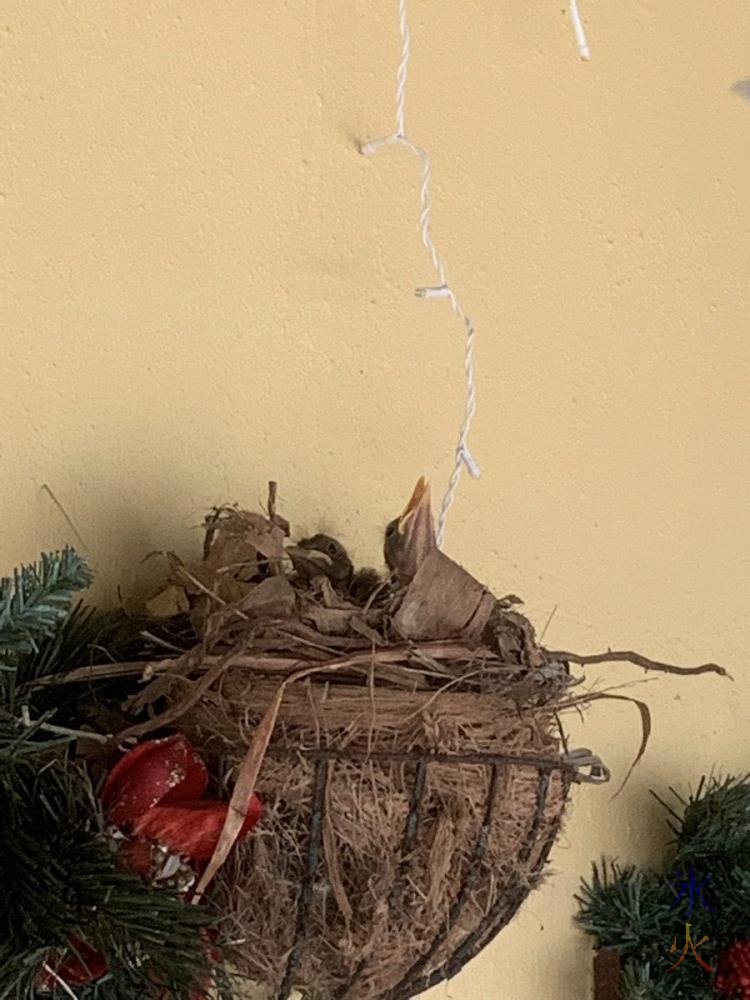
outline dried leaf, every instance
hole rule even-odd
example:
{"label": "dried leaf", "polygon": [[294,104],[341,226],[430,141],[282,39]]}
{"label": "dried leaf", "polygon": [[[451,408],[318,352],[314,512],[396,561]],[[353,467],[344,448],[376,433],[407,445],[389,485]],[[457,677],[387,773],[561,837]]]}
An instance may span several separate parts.
{"label": "dried leaf", "polygon": [[244,759],[230,802],[225,823],[215,850],[196,888],[192,902],[197,903],[204,892],[228,857],[243,828],[265,755],[277,718],[283,697],[285,684],[281,683],[276,694],[256,729],[252,743]]}
{"label": "dried leaf", "polygon": [[323,635],[346,635],[350,629],[352,619],[356,616],[361,617],[361,609],[347,609],[312,606],[303,612],[303,619],[312,623],[317,631]]}
{"label": "dried leaf", "polygon": [[353,615],[349,621],[349,625],[352,631],[362,636],[376,646],[381,646],[385,645],[385,641],[381,635],[374,629],[368,625],[361,616]]}
{"label": "dried leaf", "polygon": [[145,611],[151,618],[167,619],[189,611],[190,605],[185,589],[175,584],[170,584],[145,603]]}
{"label": "dried leaf", "polygon": [[213,592],[226,604],[231,604],[241,607],[244,601],[253,590],[254,585],[229,575],[220,575],[215,578]]}
{"label": "dried leaf", "polygon": [[244,599],[240,602],[239,607],[249,618],[262,617],[285,618],[290,616],[294,613],[296,605],[295,592],[288,579],[284,574],[270,577],[253,586]]}
{"label": "dried leaf", "polygon": [[464,569],[435,547],[425,557],[407,590],[401,606],[393,620],[395,630],[406,639],[434,639],[460,636],[469,639],[478,639],[489,619],[496,602],[489,591]]}
{"label": "dried leaf", "polygon": [[534,629],[531,623],[525,616],[510,610],[506,610],[502,613],[505,620],[513,623],[522,637],[523,645],[524,661],[533,667],[541,667],[545,661],[536,641]]}
{"label": "dried leaf", "polygon": [[281,529],[285,537],[290,537],[290,522],[278,514],[274,514],[272,518],[273,523]]}
{"label": "dried leaf", "polygon": [[204,564],[214,574],[223,570],[228,571],[235,576],[247,578],[257,572],[257,549],[245,535],[239,535],[220,528],[216,533]]}
{"label": "dried leaf", "polygon": [[641,716],[642,734],[641,742],[636,756],[626,774],[620,786],[613,797],[619,795],[646,751],[652,728],[651,714],[648,705],[643,701],[628,696],[620,695],[606,694],[602,693],[600,697],[628,701],[636,705]]}
{"label": "dried leaf", "polygon": [[613,694],[606,692],[594,692],[559,704],[559,710],[586,704],[596,700],[619,700],[632,703],[637,706],[641,719],[641,740],[638,751],[621,784],[612,798],[617,798],[645,753],[652,730],[652,723],[650,709],[646,703],[631,696]]}
{"label": "dried leaf", "polygon": [[240,511],[221,527],[221,532],[227,531],[239,535],[265,558],[272,561],[280,561],[283,557],[283,540],[285,536],[283,527],[274,523],[262,515],[254,512]]}
{"label": "dried leaf", "polygon": [[185,590],[188,595],[195,596],[213,591],[215,574],[213,569],[209,564],[202,561],[190,562],[183,562],[171,553],[170,563],[172,567],[172,579]]}

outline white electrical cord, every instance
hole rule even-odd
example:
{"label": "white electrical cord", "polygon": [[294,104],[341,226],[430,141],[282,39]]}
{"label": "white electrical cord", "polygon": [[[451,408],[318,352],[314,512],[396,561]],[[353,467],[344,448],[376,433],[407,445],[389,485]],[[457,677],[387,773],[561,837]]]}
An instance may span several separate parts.
{"label": "white electrical cord", "polygon": [[411,140],[406,133],[405,118],[406,87],[411,48],[411,37],[407,19],[406,0],[399,0],[399,19],[402,48],[397,74],[396,97],[396,131],[388,136],[363,144],[360,152],[369,156],[388,145],[400,144],[420,159],[422,166],[420,194],[421,209],[419,218],[422,243],[428,252],[438,280],[437,286],[416,289],[416,294],[424,299],[448,298],[454,313],[462,322],[466,331],[464,362],[467,394],[463,421],[460,427],[453,470],[442,503],[437,526],[437,545],[442,545],[447,514],[454,500],[463,467],[476,479],[480,474],[480,470],[468,447],[468,435],[472,419],[476,411],[476,392],[474,366],[474,344],[476,330],[446,278],[444,263],[431,236],[431,186],[432,165],[428,152]]}
{"label": "white electrical cord", "polygon": [[570,15],[580,55],[583,60],[591,60],[591,54],[581,16],[578,7],[578,0],[570,0]]}

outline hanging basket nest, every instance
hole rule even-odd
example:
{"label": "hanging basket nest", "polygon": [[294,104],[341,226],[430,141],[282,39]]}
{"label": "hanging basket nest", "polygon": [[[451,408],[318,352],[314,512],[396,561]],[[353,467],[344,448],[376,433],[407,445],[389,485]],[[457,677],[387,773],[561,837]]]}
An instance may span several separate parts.
{"label": "hanging basket nest", "polygon": [[[290,549],[287,523],[275,513],[272,491],[268,516],[226,508],[214,511],[208,522],[204,559],[189,565],[170,555],[171,579],[148,606],[159,618],[188,613],[202,641],[182,655],[149,664],[149,682],[129,708],[151,716],[122,735],[140,736],[166,725],[179,727],[234,790],[228,826],[200,887],[224,916],[224,937],[236,944],[232,961],[240,973],[267,984],[278,1000],[299,989],[306,1000],[406,999],[453,975],[505,926],[537,883],[560,824],[573,781],[605,782],[610,775],[589,750],[569,751],[559,726],[559,710],[576,702],[567,656],[543,650],[513,596],[497,599],[431,542],[416,543],[411,569],[386,580],[369,570],[354,574],[344,552],[323,535]],[[254,787],[263,800],[262,820],[249,839],[235,845],[243,806]]]}
{"label": "hanging basket nest", "polygon": [[560,825],[571,781],[608,779],[597,759],[564,752],[556,712],[570,696],[571,675],[566,663],[542,650],[513,596],[500,600],[433,545],[423,545],[406,586],[365,571],[340,580],[325,561],[325,535],[306,551],[284,548],[289,526],[273,511],[267,516],[223,508],[212,515],[202,562],[188,565],[171,555],[171,580],[149,604],[151,613],[163,617],[188,611],[203,641],[184,655],[152,666],[158,673],[129,708],[159,710],[154,719],[130,729],[131,736],[173,723],[198,746],[217,774],[228,774],[245,793],[250,782],[263,800],[263,817],[253,836],[232,851],[207,890],[225,917],[225,936],[238,943],[233,961],[239,972],[269,985],[279,999],[299,989],[307,1000],[410,997],[460,970],[511,918],[536,883]]}

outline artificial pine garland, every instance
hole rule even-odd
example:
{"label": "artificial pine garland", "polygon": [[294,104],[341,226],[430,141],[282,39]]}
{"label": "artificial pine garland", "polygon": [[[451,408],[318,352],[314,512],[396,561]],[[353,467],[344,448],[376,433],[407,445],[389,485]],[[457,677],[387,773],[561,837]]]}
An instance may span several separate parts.
{"label": "artificial pine garland", "polygon": [[111,640],[111,652],[148,655],[137,626],[120,613],[108,615],[73,607],[74,595],[90,583],[90,570],[72,549],[43,556],[40,564],[24,567],[0,583],[0,917],[0,1000],[70,996],[70,983],[74,983],[77,1000],[164,1000],[205,994],[194,990],[210,981],[213,963],[205,939],[212,920],[209,908],[188,906],[179,895],[152,887],[134,872],[124,870],[108,839],[87,761],[81,758],[74,735],[60,735],[60,711],[68,716],[61,721],[85,725],[72,704],[52,712],[45,702],[44,687],[36,686],[41,678],[65,671],[73,661],[80,663],[82,650],[96,643],[100,651]]}
{"label": "artificial pine garland", "polygon": [[[619,996],[624,1000],[714,1000],[718,996],[734,1000],[750,1000],[750,778],[702,779],[696,793],[682,804],[681,814],[665,804],[671,817],[669,824],[675,835],[674,853],[668,873],[663,874],[605,861],[594,865],[592,879],[581,884],[579,924],[596,938],[598,947],[620,955],[622,971]],[[687,944],[687,924],[693,947]]]}

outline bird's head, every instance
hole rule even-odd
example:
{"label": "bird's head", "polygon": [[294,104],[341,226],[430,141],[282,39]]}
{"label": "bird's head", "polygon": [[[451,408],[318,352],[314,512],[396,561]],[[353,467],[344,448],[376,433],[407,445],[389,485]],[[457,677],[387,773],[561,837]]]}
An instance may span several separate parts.
{"label": "bird's head", "polygon": [[387,525],[384,542],[384,556],[386,563],[401,581],[405,583],[410,581],[427,554],[435,545],[435,533],[430,500],[430,487],[425,477],[420,477],[402,513]]}
{"label": "bird's head", "polygon": [[287,546],[286,551],[296,572],[305,580],[310,581],[318,576],[324,575],[335,585],[340,588],[347,588],[351,582],[353,574],[353,565],[344,547],[337,539],[323,533],[319,533],[300,541],[295,545]]}

